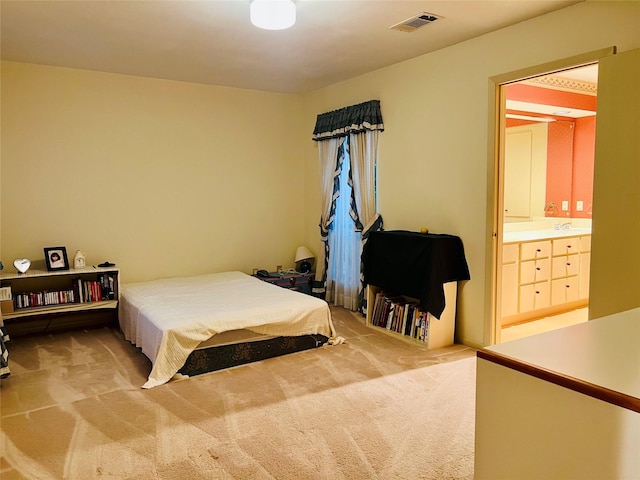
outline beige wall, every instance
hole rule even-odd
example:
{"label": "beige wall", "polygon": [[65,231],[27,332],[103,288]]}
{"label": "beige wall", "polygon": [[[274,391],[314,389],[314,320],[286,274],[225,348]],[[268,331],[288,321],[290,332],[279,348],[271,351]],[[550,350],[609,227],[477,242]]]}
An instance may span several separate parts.
{"label": "beige wall", "polygon": [[[312,129],[311,119],[315,114],[370,99],[379,99],[386,129],[380,136],[379,159],[379,210],[385,221],[385,228],[415,230],[427,225],[432,232],[454,234],[462,237],[472,280],[461,285],[458,304],[457,339],[467,344],[479,346],[487,342],[491,260],[486,253],[491,251],[491,225],[486,225],[487,209],[491,209],[493,161],[487,158],[490,124],[488,86],[490,77],[615,45],[622,51],[640,46],[640,2],[586,2],[465,42],[334,85],[309,95],[307,101],[308,132]],[[319,169],[307,167],[307,213],[319,210],[315,186],[319,181]],[[307,214],[307,238],[313,238],[317,231],[317,216]],[[309,156],[315,159],[318,153],[309,141]]]}
{"label": "beige wall", "polygon": [[316,114],[371,99],[380,99],[386,130],[380,137],[379,178],[379,204],[386,228],[415,230],[427,225],[431,231],[459,235],[463,240],[472,278],[459,289],[457,338],[476,347],[486,342],[491,228],[486,221],[493,188],[489,144],[489,77],[614,45],[621,51],[640,47],[640,2],[594,2],[590,1],[340,83],[302,97],[32,65],[4,63],[2,70],[2,136],[1,231],[2,259],[8,264],[18,257],[43,258],[42,247],[65,245],[71,256],[77,247],[85,251],[89,264],[111,259],[120,265],[124,282],[167,276],[233,269],[250,272],[252,268],[291,264],[296,244],[305,242],[317,253],[320,209],[319,170],[316,145],[310,140]]}
{"label": "beige wall", "polygon": [[305,132],[299,126],[302,98],[295,96],[44,66],[6,62],[2,65],[2,260],[10,266],[15,258],[44,259],[43,247],[65,245],[71,258],[77,248],[85,252],[89,265],[109,260],[120,265],[124,283],[166,276],[235,269],[251,273],[253,267],[275,269],[277,263],[291,267],[296,246],[304,241],[303,170],[301,149]]}

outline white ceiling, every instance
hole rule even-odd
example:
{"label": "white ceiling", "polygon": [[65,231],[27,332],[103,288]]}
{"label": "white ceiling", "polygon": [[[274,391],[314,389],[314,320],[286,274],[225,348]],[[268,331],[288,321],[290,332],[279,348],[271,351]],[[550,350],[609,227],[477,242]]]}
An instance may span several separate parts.
{"label": "white ceiling", "polygon": [[[525,102],[506,99],[506,106],[507,110],[513,110],[523,112],[530,112],[546,116],[551,119],[559,117],[579,118],[596,115],[596,110],[585,110],[576,108],[569,97],[559,97],[557,104],[548,104]],[[561,79],[566,79],[575,81],[579,83],[592,84],[597,88],[598,78],[598,63],[570,69],[545,76],[548,77],[555,77]],[[525,118],[516,114],[507,114],[507,118],[519,118],[527,120],[542,121],[552,121],[534,117]],[[586,94],[586,93],[577,89],[574,93]],[[545,88],[545,86],[533,83],[535,86]],[[594,92],[587,94],[598,96]],[[530,83],[525,80],[521,83]]]}
{"label": "white ceiling", "polygon": [[[249,22],[249,0],[177,1],[140,0],[118,1],[0,0],[2,60],[52,65],[133,75],[288,93],[305,93],[392,64],[430,52],[577,3],[583,0],[297,0],[297,23],[290,29],[281,32],[256,29]],[[444,17],[411,33],[399,32],[388,28],[423,11]]]}

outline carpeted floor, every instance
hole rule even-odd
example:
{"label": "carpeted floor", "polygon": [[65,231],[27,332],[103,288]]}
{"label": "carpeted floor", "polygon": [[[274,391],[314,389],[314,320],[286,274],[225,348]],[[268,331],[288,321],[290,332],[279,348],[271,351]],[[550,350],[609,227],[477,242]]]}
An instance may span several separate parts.
{"label": "carpeted floor", "polygon": [[28,479],[314,479],[473,479],[475,351],[460,345],[431,351],[366,327],[361,316],[332,307],[336,329],[346,340],[345,344],[319,348],[168,383],[150,390],[140,389],[150,370],[150,362],[116,330],[107,328],[16,338],[9,343],[11,376],[2,380],[1,397],[0,479]]}

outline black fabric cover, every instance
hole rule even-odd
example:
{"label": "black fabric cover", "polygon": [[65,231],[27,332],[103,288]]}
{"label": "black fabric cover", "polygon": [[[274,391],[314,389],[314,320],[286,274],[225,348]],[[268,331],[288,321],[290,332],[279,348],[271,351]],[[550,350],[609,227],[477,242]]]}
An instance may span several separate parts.
{"label": "black fabric cover", "polygon": [[470,275],[461,239],[456,236],[444,234],[427,234],[405,231],[379,231],[370,233],[368,241],[363,247],[362,260],[364,268],[364,285],[374,285],[392,293],[400,294],[418,299],[422,309],[439,319],[445,307],[445,300],[443,284],[452,281],[470,280]]}

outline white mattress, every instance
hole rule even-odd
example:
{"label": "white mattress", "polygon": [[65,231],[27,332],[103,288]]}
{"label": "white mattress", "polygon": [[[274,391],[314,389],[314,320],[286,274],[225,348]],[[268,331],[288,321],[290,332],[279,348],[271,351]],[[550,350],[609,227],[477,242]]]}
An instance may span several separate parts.
{"label": "white mattress", "polygon": [[216,334],[232,330],[245,329],[265,335],[282,336],[296,336],[310,334],[320,334],[332,338],[335,333],[328,304],[324,300],[273,285],[241,272],[224,272],[190,277],[177,277],[122,285],[119,306],[119,323],[126,339],[142,349],[143,353],[152,361],[153,368],[143,388],[149,388],[163,384],[170,380],[183,365],[191,352],[202,342],[206,341]]}

